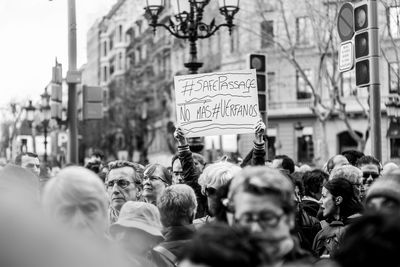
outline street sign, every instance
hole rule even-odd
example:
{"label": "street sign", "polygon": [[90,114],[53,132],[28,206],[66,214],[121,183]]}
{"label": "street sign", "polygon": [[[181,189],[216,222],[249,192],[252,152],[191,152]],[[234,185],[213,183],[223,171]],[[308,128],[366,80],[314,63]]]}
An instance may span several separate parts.
{"label": "street sign", "polygon": [[348,41],[349,40],[353,37],[354,33],[354,8],[352,3],[344,3],[341,7],[339,13],[338,12],[337,27],[339,36],[342,42]]}
{"label": "street sign", "polygon": [[353,43],[350,41],[342,43],[341,43],[339,51],[339,71],[341,72],[345,72],[351,70],[354,66],[354,60]]}

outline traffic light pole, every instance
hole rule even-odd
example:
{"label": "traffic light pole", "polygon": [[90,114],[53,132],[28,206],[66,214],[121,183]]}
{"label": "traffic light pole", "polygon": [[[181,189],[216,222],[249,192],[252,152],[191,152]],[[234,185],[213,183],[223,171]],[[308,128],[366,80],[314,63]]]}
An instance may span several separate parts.
{"label": "traffic light pole", "polygon": [[[371,134],[371,151],[372,155],[380,161],[382,160],[381,123],[381,95],[380,91],[379,70],[379,60],[374,60],[370,62],[376,65],[371,67],[376,73],[372,74],[376,77],[374,83],[369,86],[370,104],[370,112]],[[378,29],[378,21],[377,0],[369,0],[371,12],[370,11],[371,17],[370,19],[371,23],[371,28],[375,28]],[[377,35],[373,35],[371,39],[372,42],[371,45],[373,51],[379,51],[379,43]]]}
{"label": "traffic light pole", "polygon": [[77,164],[78,162],[78,139],[77,116],[77,97],[76,82],[68,78],[71,73],[77,73],[77,54],[76,23],[75,0],[68,0],[68,63],[69,63],[67,76],[68,90],[68,126],[69,132],[68,163]]}

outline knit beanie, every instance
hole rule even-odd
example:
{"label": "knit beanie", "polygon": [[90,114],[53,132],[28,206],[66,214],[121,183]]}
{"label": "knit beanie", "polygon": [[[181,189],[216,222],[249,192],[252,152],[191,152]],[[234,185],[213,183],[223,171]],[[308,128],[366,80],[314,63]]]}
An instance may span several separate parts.
{"label": "knit beanie", "polygon": [[400,204],[400,172],[396,171],[395,171],[391,173],[390,174],[378,179],[374,182],[368,190],[366,198],[366,202],[367,202],[371,199],[377,197],[384,197],[392,199],[398,201]]}

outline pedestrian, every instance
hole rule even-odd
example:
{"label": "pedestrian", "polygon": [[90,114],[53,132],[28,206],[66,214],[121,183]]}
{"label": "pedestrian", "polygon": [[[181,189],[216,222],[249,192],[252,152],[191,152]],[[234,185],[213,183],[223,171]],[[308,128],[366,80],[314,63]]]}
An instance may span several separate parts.
{"label": "pedestrian", "polygon": [[279,170],[285,173],[286,174],[292,174],[295,170],[295,166],[294,162],[291,158],[286,155],[276,155],[273,160],[272,163],[271,167]]}
{"label": "pedestrian", "polygon": [[172,178],[170,172],[163,166],[159,164],[150,164],[146,166],[144,171],[143,184],[143,191],[142,195],[144,201],[152,204],[156,206],[159,199],[165,189],[172,184]]}
{"label": "pedestrian", "polygon": [[198,182],[199,177],[203,171],[205,164],[204,157],[198,154],[191,152],[187,140],[186,136],[182,128],[177,127],[174,133],[174,137],[178,144],[178,154],[173,157],[171,167],[172,165],[173,177],[174,181],[179,183],[183,183],[191,187],[194,191],[196,195],[198,205],[196,213],[196,218],[201,218],[207,215],[207,198],[203,195],[201,191],[201,187]]}
{"label": "pedestrian", "polygon": [[178,262],[178,258],[182,257],[183,250],[192,237],[195,232],[195,228],[193,222],[197,206],[196,196],[193,189],[187,185],[181,184],[177,184],[166,188],[160,197],[158,204],[158,208],[160,212],[161,220],[163,227],[163,234],[166,239],[157,246],[153,248],[153,252],[155,261],[159,267],[168,266],[177,266]]}
{"label": "pedestrian", "polygon": [[385,175],[372,184],[368,191],[366,198],[365,205],[368,211],[376,212],[380,212],[387,213],[393,215],[400,214],[400,168]]}
{"label": "pedestrian", "polygon": [[360,151],[356,150],[346,150],[341,153],[341,155],[345,156],[349,163],[350,164],[353,166],[357,166],[356,165],[357,160],[363,156],[364,156],[364,153]]}
{"label": "pedestrian", "polygon": [[362,157],[357,161],[356,166],[361,169],[363,178],[362,181],[364,188],[364,189],[367,193],[369,187],[371,186],[374,181],[380,177],[381,177],[381,171],[382,167],[380,162],[375,157],[366,155]]}
{"label": "pedestrian", "polygon": [[345,165],[333,169],[329,176],[329,180],[340,178],[343,178],[349,181],[353,186],[356,195],[362,202],[365,197],[365,189],[364,191],[362,172],[360,169],[352,165]]}
{"label": "pedestrian", "polygon": [[203,195],[205,195],[207,198],[208,215],[202,218],[196,219],[194,223],[197,227],[207,222],[214,220],[216,215],[224,208],[218,196],[218,191],[221,187],[229,182],[237,172],[241,170],[241,168],[231,163],[227,162],[218,162],[210,165],[206,167],[202,174],[200,175],[199,182],[201,186]]}
{"label": "pedestrian", "polygon": [[50,179],[47,183],[44,189],[42,199],[43,209],[50,219],[59,224],[64,229],[100,240],[105,238],[108,229],[107,212],[107,202],[105,189],[101,181],[97,175],[83,167],[74,166],[68,167],[60,171],[56,177]]}
{"label": "pedestrian", "polygon": [[398,214],[395,215],[375,214],[363,216],[360,220],[349,226],[343,238],[343,243],[339,250],[333,255],[334,260],[336,260],[341,267],[351,267],[355,266],[370,267],[382,266],[389,267],[395,267],[400,266],[400,259],[399,255],[400,247],[400,218]]}
{"label": "pedestrian", "polygon": [[302,199],[301,203],[303,208],[310,216],[317,217],[318,212],[320,208],[320,202],[322,191],[323,185],[327,182],[329,177],[328,174],[321,170],[317,169],[316,170],[305,172],[303,176],[304,194],[306,195]]}
{"label": "pedestrian", "polygon": [[109,222],[110,224],[114,223],[117,219],[122,206],[128,201],[136,201],[140,200],[141,195],[142,191],[143,171],[143,167],[141,165],[127,161],[122,161],[119,160],[108,163],[108,172],[106,176],[105,183],[109,204]]}
{"label": "pedestrian", "polygon": [[161,232],[162,227],[160,220],[160,214],[156,206],[149,203],[134,201],[128,201],[121,207],[120,214],[116,222],[110,226],[110,234],[113,239],[122,249],[125,255],[134,266],[141,267],[141,266],[148,267],[156,266],[152,261],[151,252],[152,248],[158,244],[163,240],[163,236]]}
{"label": "pedestrian", "polygon": [[313,250],[318,257],[329,257],[339,246],[346,227],[359,217],[362,210],[362,205],[359,200],[355,195],[353,186],[349,181],[343,178],[339,178],[328,181],[323,187],[321,201],[322,214],[327,223],[323,226],[321,231],[316,235],[313,246]]}
{"label": "pedestrian", "polygon": [[350,164],[346,157],[340,154],[337,154],[329,159],[326,164],[326,170],[329,175],[333,169],[341,166]]}
{"label": "pedestrian", "polygon": [[399,169],[399,167],[396,163],[392,162],[388,162],[385,164],[384,165],[382,169],[382,173],[381,171],[382,176],[383,176],[395,170]]}
{"label": "pedestrian", "polygon": [[18,154],[16,158],[15,159],[15,164],[18,166],[20,166],[25,169],[29,170],[33,173],[38,177],[39,177],[40,173],[40,161],[38,156],[36,153],[28,152],[24,152],[19,154]]}
{"label": "pedestrian", "polygon": [[238,227],[232,228],[224,224],[219,224],[214,222],[201,227],[193,238],[185,247],[183,255],[180,260],[180,267],[198,267],[200,266],[215,267],[227,266],[232,267],[256,267],[261,266],[262,260],[262,256],[259,249],[251,239],[251,236],[246,229]]}
{"label": "pedestrian", "polygon": [[295,226],[295,213],[294,190],[292,182],[279,170],[263,166],[255,167],[247,167],[242,170],[232,179],[228,196],[228,209],[233,215],[233,225],[239,225],[248,228],[255,238],[255,242],[262,248],[262,252],[266,257],[268,266],[279,266],[283,264],[305,264],[311,263],[313,259],[310,254],[300,248],[297,238],[291,234]]}

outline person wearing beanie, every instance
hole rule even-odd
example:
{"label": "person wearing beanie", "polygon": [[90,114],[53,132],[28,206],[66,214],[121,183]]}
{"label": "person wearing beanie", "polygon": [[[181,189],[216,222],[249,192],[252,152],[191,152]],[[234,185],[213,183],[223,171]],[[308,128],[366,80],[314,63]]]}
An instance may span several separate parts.
{"label": "person wearing beanie", "polygon": [[144,201],[152,204],[157,205],[159,197],[161,196],[165,189],[172,184],[172,177],[168,169],[163,166],[159,164],[150,164],[146,166],[144,171],[143,188],[143,195]]}
{"label": "person wearing beanie", "polygon": [[400,214],[400,169],[393,171],[379,179],[370,187],[367,193],[366,200],[366,209],[370,211],[378,211],[391,214]]}

